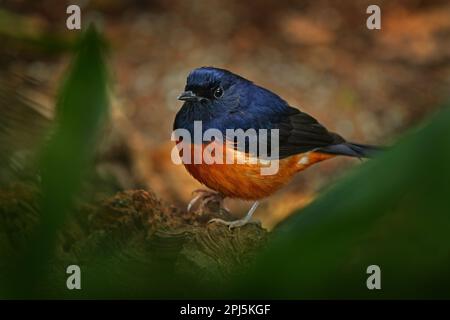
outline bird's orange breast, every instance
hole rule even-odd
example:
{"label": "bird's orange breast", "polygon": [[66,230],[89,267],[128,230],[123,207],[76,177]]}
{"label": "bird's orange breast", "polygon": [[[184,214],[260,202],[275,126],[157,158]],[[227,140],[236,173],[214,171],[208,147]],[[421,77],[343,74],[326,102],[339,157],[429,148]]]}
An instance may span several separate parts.
{"label": "bird's orange breast", "polygon": [[[191,160],[182,162],[190,174],[199,181],[211,189],[219,192],[227,197],[238,198],[248,200],[255,200],[267,197],[275,192],[289,181],[295,173],[305,169],[313,164],[334,157],[331,155],[315,152],[309,152],[292,156],[279,160],[271,160],[278,162],[278,170],[273,174],[263,175],[261,169],[270,165],[265,161],[257,161],[255,164],[255,159],[242,152],[235,151],[232,147],[227,145],[221,146],[224,155],[228,152],[234,152],[234,159],[233,163],[213,163],[209,164],[205,163],[204,151],[206,144],[199,148],[195,148],[191,144]],[[197,153],[197,159],[203,160],[198,164],[194,164],[194,154]],[[237,163],[239,157],[246,157],[244,163]],[[208,147],[215,143],[211,142]]]}

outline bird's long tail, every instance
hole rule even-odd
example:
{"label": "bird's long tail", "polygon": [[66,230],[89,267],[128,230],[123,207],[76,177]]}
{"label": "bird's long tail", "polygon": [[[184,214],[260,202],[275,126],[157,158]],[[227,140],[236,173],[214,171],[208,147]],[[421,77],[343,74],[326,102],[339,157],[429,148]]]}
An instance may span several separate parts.
{"label": "bird's long tail", "polygon": [[370,158],[377,154],[377,153],[383,149],[380,147],[355,143],[347,142],[320,148],[318,151],[329,154],[338,155],[343,155],[352,157],[363,158]]}

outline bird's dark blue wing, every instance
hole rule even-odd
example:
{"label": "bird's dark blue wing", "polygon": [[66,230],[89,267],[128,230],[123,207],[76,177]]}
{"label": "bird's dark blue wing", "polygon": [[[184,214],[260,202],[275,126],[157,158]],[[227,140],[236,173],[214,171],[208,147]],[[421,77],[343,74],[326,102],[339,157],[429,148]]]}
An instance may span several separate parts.
{"label": "bird's dark blue wing", "polygon": [[[259,121],[253,121],[253,128],[257,130],[258,147],[257,152],[258,157],[272,156],[271,150],[274,137],[271,133],[269,129],[278,129],[278,158],[282,159],[289,156],[338,144],[345,142],[343,138],[336,134],[329,131],[313,117],[295,108],[288,107],[282,112],[273,113],[269,118],[267,115],[257,117]],[[249,153],[253,153],[249,149],[247,141],[245,146],[235,144],[235,149]],[[262,139],[267,142],[267,148],[262,152],[259,147],[259,144]],[[262,135],[259,129],[268,129],[266,137]],[[246,131],[249,127],[243,129]],[[255,137],[251,139],[254,141]]]}
{"label": "bird's dark blue wing", "polygon": [[295,108],[289,107],[285,115],[279,118],[278,122],[273,123],[273,128],[279,129],[279,157],[284,158],[293,155],[345,142],[343,138],[336,134],[329,131],[314,118],[311,116]]}

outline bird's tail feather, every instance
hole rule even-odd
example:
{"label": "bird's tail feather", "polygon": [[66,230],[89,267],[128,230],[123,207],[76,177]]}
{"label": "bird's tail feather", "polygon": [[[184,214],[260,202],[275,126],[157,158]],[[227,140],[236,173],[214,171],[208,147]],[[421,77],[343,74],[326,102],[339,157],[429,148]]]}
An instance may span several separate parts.
{"label": "bird's tail feather", "polygon": [[370,158],[377,154],[382,148],[376,146],[360,144],[348,142],[343,143],[320,148],[318,151],[329,154],[339,155],[343,155],[352,157],[363,158]]}

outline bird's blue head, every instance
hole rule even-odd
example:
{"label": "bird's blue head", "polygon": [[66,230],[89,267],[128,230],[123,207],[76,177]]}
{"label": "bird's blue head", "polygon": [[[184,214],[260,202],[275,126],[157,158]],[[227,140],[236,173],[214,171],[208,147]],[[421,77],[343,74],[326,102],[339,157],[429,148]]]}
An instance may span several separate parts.
{"label": "bird's blue head", "polygon": [[223,107],[225,105],[232,107],[238,102],[241,88],[251,82],[241,77],[226,70],[212,67],[202,67],[193,70],[188,76],[185,90],[178,98],[178,99],[186,102],[187,104],[194,105],[205,108],[211,108],[222,107],[221,111],[225,111]]}
{"label": "bird's blue head", "polygon": [[253,83],[241,77],[226,70],[212,67],[202,67],[193,70],[188,76],[184,92],[177,98],[185,102],[177,115],[174,125],[174,129],[179,128],[188,128],[192,126],[193,121],[202,121],[206,128],[210,126],[220,127],[219,121],[228,115],[238,112],[241,104],[248,90],[246,89]]}
{"label": "bird's blue head", "polygon": [[185,102],[175,118],[174,129],[181,128],[191,130],[194,121],[202,121],[204,130],[211,128],[216,128],[220,130],[236,128],[241,128],[243,129],[258,126],[255,122],[259,122],[265,118],[270,119],[276,110],[287,106],[285,102],[279,97],[273,93],[263,88],[253,84],[252,82],[227,70],[211,67],[202,67],[193,70],[188,76],[184,92],[177,98]]}

